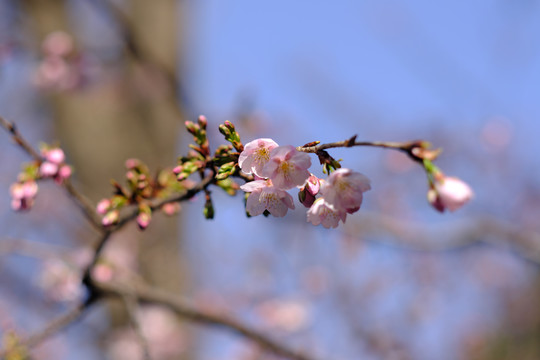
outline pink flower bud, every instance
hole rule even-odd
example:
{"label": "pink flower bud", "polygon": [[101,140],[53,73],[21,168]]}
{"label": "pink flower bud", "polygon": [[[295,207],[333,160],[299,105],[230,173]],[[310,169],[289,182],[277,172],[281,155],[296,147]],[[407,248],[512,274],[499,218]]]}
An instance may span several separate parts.
{"label": "pink flower bud", "polygon": [[143,230],[147,228],[151,220],[151,214],[146,212],[140,212],[137,217],[136,220],[137,223],[140,229]]}
{"label": "pink flower bud", "polygon": [[102,225],[105,226],[110,226],[116,223],[119,219],[119,211],[117,210],[111,210],[103,217],[102,221]]}
{"label": "pink flower bud", "polygon": [[56,175],[58,171],[58,165],[55,164],[48,161],[46,161],[42,163],[40,167],[39,172],[42,177],[52,177]]}
{"label": "pink flower bud", "polygon": [[24,191],[23,184],[22,184],[18,182],[17,183],[13,183],[10,187],[10,194],[13,199],[18,199],[18,200],[22,199],[25,195],[24,196]]}
{"label": "pink flower bud", "polygon": [[59,164],[63,163],[65,159],[65,155],[62,149],[58,148],[54,148],[46,152],[45,156],[48,162],[59,165]]}
{"label": "pink flower bud", "polygon": [[35,197],[38,191],[38,186],[36,182],[32,180],[30,180],[23,183],[23,189],[24,197],[27,198],[31,198]]}
{"label": "pink flower bud", "polygon": [[315,175],[311,174],[309,178],[307,180],[305,186],[305,188],[310,194],[314,196],[318,194],[320,187],[320,179],[318,179]]}
{"label": "pink flower bud", "polygon": [[58,172],[58,175],[61,180],[67,179],[71,176],[72,172],[71,167],[67,165],[62,165],[64,166],[61,166]]}
{"label": "pink flower bud", "polygon": [[183,171],[183,166],[179,165],[175,167],[174,167],[172,171],[173,171],[173,173],[177,175]]}
{"label": "pink flower bud", "polygon": [[110,209],[112,204],[111,203],[110,199],[103,199],[99,201],[97,205],[96,210],[98,213],[103,215]]}
{"label": "pink flower bud", "polygon": [[438,208],[447,209],[453,211],[457,210],[470,200],[473,196],[473,191],[467,184],[458,178],[444,176],[437,180],[434,185],[437,197],[433,200],[433,195],[428,194],[428,200],[437,210],[442,211]]}
{"label": "pink flower bud", "polygon": [[127,159],[125,163],[125,167],[130,170],[134,169],[136,167],[140,164],[140,161],[138,159],[130,158],[131,159]]}

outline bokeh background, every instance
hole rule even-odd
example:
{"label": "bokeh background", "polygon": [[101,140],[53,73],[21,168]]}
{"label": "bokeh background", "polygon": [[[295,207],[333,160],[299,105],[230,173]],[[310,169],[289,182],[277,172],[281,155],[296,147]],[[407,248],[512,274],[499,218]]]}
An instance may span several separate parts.
{"label": "bokeh background", "polygon": [[[225,311],[294,347],[306,349],[319,359],[540,359],[539,267],[540,263],[540,168],[537,160],[540,110],[540,4],[537,0],[423,1],[280,1],[214,0],[180,1],[108,0],[0,1],[0,115],[15,122],[32,143],[59,141],[75,168],[74,183],[95,202],[111,194],[110,178],[122,179],[125,159],[138,156],[153,169],[176,165],[176,157],[186,151],[190,137],[181,126],[201,113],[208,117],[211,147],[224,142],[216,127],[226,119],[235,122],[244,142],[261,137],[296,146],[315,140],[330,142],[358,135],[358,139],[396,141],[423,139],[445,149],[437,163],[445,173],[467,180],[476,193],[472,202],[455,213],[437,214],[426,201],[427,183],[422,169],[397,152],[369,148],[335,149],[331,154],[373,181],[362,208],[335,231],[306,224],[304,208],[300,204],[285,218],[245,218],[241,195],[233,198],[214,190],[215,220],[202,218],[203,197],[185,203],[178,218],[157,217],[144,235],[131,226],[110,241],[104,257],[119,279],[137,275],[156,285],[183,294],[210,308]],[[13,213],[8,190],[27,157],[0,133],[0,229],[0,335],[13,329],[23,334],[39,328],[83,294],[66,279],[66,263],[75,268],[96,234],[55,184],[41,184],[35,208],[29,213]],[[142,307],[139,314],[155,359],[272,359],[245,340],[222,330],[186,324],[160,308]],[[143,355],[119,303],[92,310],[84,319],[33,351],[36,359],[139,359]],[[43,42],[56,30],[74,38],[74,47],[61,67],[47,56]],[[313,172],[322,176],[314,158]]]}

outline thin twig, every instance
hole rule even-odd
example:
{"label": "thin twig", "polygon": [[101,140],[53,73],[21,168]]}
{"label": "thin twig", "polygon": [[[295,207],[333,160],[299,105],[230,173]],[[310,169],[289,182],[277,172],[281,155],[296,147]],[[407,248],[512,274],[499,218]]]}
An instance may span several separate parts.
{"label": "thin twig", "polygon": [[166,306],[185,319],[197,323],[221,327],[234,332],[254,342],[262,348],[279,356],[294,360],[308,360],[312,359],[310,356],[288,348],[270,338],[266,335],[233,319],[228,316],[209,313],[205,311],[198,309],[188,301],[178,296],[147,285],[139,284],[128,286],[120,283],[106,282],[108,283],[94,282],[93,284],[98,291],[105,295],[122,296],[130,295],[136,297],[139,301],[158,304]]}
{"label": "thin twig", "polygon": [[335,142],[322,144],[318,144],[313,146],[300,146],[296,148],[299,151],[309,153],[316,153],[323,150],[333,148],[354,147],[358,146],[371,147],[378,147],[392,149],[406,152],[408,153],[412,147],[419,146],[419,141],[405,142],[383,142],[361,141],[350,141],[356,137],[353,138],[342,141]]}
{"label": "thin twig", "polygon": [[16,143],[19,146],[36,161],[42,161],[43,159],[41,155],[24,139],[18,130],[15,124],[8,121],[0,116],[0,124],[4,129],[10,133],[12,138]]}

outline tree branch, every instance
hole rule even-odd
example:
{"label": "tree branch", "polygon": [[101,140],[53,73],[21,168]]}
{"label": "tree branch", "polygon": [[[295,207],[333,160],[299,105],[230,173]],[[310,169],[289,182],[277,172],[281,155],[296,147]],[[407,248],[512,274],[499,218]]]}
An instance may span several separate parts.
{"label": "tree branch", "polygon": [[[27,348],[31,348],[42,343],[43,341],[56,334],[66,327],[72,324],[81,317],[84,311],[90,304],[88,303],[82,303],[63,315],[48,323],[45,328],[21,340],[18,345]],[[0,349],[0,359],[9,358],[10,353],[18,350],[6,348],[7,349]]]}
{"label": "tree branch", "polygon": [[93,285],[101,295],[120,296],[120,297],[129,296],[136,297],[138,301],[158,304],[166,306],[180,316],[192,322],[207,325],[221,327],[236,333],[254,342],[262,348],[276,355],[284,357],[293,360],[313,360],[308,355],[290,349],[270,338],[266,335],[239,322],[227,316],[209,313],[198,309],[188,301],[180,297],[150,286],[142,284],[126,285],[120,283],[106,282],[108,283],[94,282]]}
{"label": "tree branch", "polygon": [[[83,214],[90,222],[94,227],[100,231],[103,231],[100,221],[95,211],[95,207],[91,202],[91,201],[78,191],[75,188],[67,178],[62,185],[78,207],[80,208]],[[43,160],[42,156],[38,153],[20,133],[17,129],[14,123],[12,123],[0,116],[0,126],[10,133],[12,138],[16,143],[20,147],[30,156],[36,161],[41,163]]]}

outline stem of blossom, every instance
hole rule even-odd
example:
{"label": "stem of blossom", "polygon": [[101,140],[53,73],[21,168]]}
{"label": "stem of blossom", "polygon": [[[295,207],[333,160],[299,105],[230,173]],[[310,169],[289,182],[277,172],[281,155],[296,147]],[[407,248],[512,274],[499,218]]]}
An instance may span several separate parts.
{"label": "stem of blossom", "polygon": [[[317,153],[323,150],[332,148],[353,147],[359,146],[372,147],[378,147],[396,150],[404,152],[413,160],[419,162],[423,162],[424,159],[433,160],[440,152],[440,150],[429,150],[429,143],[420,140],[407,142],[382,142],[360,141],[356,141],[356,135],[343,141],[328,143],[311,146],[302,146],[295,148],[299,151],[309,153]],[[310,143],[306,145],[312,145]]]}

